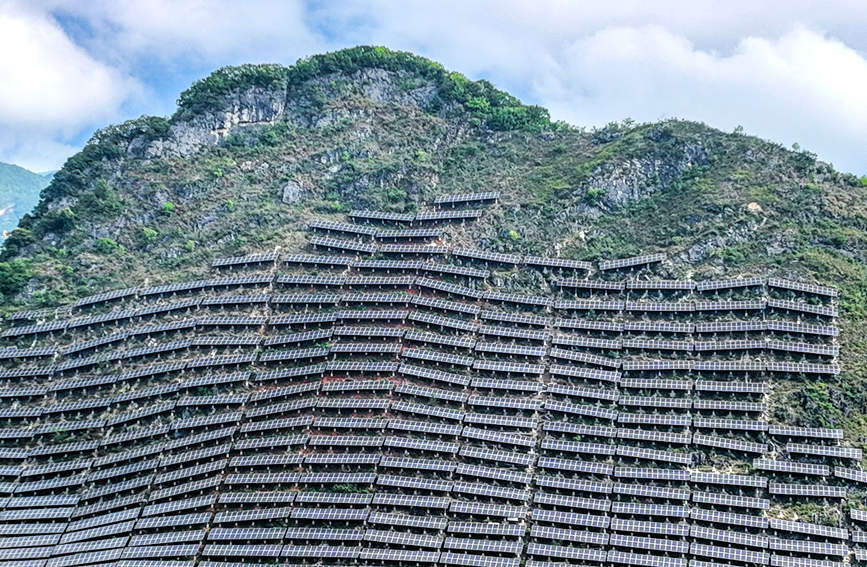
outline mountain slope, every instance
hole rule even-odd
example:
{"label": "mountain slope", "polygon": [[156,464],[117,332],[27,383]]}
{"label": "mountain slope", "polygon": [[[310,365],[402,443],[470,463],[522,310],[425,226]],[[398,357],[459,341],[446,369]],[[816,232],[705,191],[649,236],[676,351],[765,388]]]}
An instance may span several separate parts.
{"label": "mountain slope", "polygon": [[[306,244],[300,229],[313,218],[341,220],[349,209],[366,207],[408,212],[437,194],[496,189],[503,197],[480,223],[451,232],[448,238],[495,251],[554,255],[589,260],[652,252],[666,252],[669,275],[701,278],[767,273],[841,287],[843,367],[840,377],[808,385],[779,383],[773,395],[778,419],[791,422],[845,427],[852,440],[867,432],[866,342],[861,331],[867,314],[867,189],[853,176],[841,174],[808,154],[740,134],[727,134],[699,124],[674,120],[651,124],[622,123],[591,132],[551,122],[543,108],[526,106],[484,82],[472,82],[425,59],[380,48],[356,48],[307,59],[290,68],[272,65],[221,69],[184,92],[172,118],[146,117],[103,130],[54,177],[38,207],[7,240],[0,269],[0,287],[7,310],[46,305],[92,293],[96,289],[173,281],[200,276],[212,257],[264,251],[297,251]],[[515,291],[547,284],[518,273],[501,273],[496,282]]]}
{"label": "mountain slope", "polygon": [[50,176],[34,173],[13,164],[0,163],[0,231],[5,232],[11,231],[17,227],[19,219],[33,208],[39,199],[39,193],[50,181]]}

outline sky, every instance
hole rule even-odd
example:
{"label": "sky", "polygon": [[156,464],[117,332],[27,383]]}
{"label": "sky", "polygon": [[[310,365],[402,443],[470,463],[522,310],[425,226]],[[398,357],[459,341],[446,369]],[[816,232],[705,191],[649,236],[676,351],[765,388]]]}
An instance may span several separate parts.
{"label": "sky", "polygon": [[36,171],[54,170],[79,149],[97,128],[146,114],[171,115],[180,91],[222,65],[273,62],[289,65],[305,56],[361,44],[385,46],[426,56],[473,79],[487,79],[526,102],[549,107],[553,118],[588,128],[627,118],[642,122],[671,118],[697,120],[728,132],[741,125],[746,133],[812,151],[842,171],[867,175],[867,2],[860,0],[652,0],[589,1],[577,0],[346,0],[342,1],[236,0],[0,0],[0,159]]}

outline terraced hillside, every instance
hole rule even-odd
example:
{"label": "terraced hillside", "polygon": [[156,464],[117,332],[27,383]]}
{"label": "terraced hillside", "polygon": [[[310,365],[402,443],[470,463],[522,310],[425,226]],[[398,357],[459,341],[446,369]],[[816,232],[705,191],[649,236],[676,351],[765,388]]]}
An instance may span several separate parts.
{"label": "terraced hillside", "polygon": [[[807,152],[797,152],[739,133],[724,133],[700,124],[674,120],[651,124],[619,123],[591,131],[550,121],[544,109],[528,106],[484,81],[473,82],[426,59],[381,48],[360,47],[308,58],[291,67],[264,65],[220,69],[181,94],[178,111],[170,118],[146,117],[101,130],[53,179],[35,210],[10,234],[0,253],[0,309],[3,313],[69,304],[98,290],[113,290],[206,278],[213,258],[275,251],[285,254],[304,250],[303,228],[312,221],[344,222],[347,211],[364,207],[411,215],[422,204],[449,193],[496,191],[502,196],[479,221],[448,230],[442,237],[448,246],[482,248],[500,253],[558,257],[587,261],[661,252],[668,257],[659,274],[666,278],[718,279],[759,276],[798,279],[840,288],[840,374],[806,382],[777,377],[768,410],[776,420],[804,426],[843,428],[846,440],[861,447],[867,433],[867,241],[867,186],[854,176],[840,173]],[[497,266],[489,277],[492,285],[512,293],[552,292],[544,277]]]}
{"label": "terraced hillside", "polygon": [[[110,291],[47,310],[16,312],[2,334],[4,366],[0,531],[0,564],[23,566],[223,567],[245,565],[420,565],[507,566],[624,565],[696,567],[765,565],[827,567],[867,561],[862,451],[843,442],[843,431],[780,423],[768,405],[779,383],[810,384],[839,374],[836,288],[767,276],[712,280],[662,279],[672,260],[661,253],[594,262],[501,253],[454,245],[446,236],[484,221],[497,192],[440,196],[413,213],[353,210],[344,221],[309,222],[304,251],[215,258],[207,279]],[[498,282],[507,271],[514,280],[544,282],[535,293],[502,292]]]}

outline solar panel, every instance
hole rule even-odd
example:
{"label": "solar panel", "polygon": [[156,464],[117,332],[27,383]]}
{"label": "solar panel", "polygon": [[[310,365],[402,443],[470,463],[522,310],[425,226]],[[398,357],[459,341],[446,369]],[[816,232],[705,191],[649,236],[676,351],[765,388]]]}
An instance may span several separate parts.
{"label": "solar panel", "polygon": [[773,472],[820,476],[830,476],[831,471],[830,467],[823,465],[786,461],[781,461],[758,458],[753,460],[753,466],[757,469]]}
{"label": "solar panel", "polygon": [[427,379],[435,381],[466,386],[470,384],[470,377],[458,374],[431,369],[420,366],[405,364],[401,364],[399,368],[398,372],[403,375]]}
{"label": "solar panel", "polygon": [[684,301],[674,302],[629,301],[626,301],[623,307],[625,311],[632,312],[637,312],[676,313],[688,313],[694,311],[693,303]]}
{"label": "solar panel", "polygon": [[642,520],[629,520],[617,518],[612,518],[610,528],[612,531],[633,533],[663,535],[677,537],[685,537],[689,535],[689,526],[684,524],[680,524],[668,522],[662,522]]}
{"label": "solar panel", "polygon": [[693,456],[689,453],[682,453],[664,450],[657,450],[638,447],[630,447],[619,445],[617,448],[617,456],[635,459],[670,463],[674,464],[689,465],[693,463]]}
{"label": "solar panel", "polygon": [[472,202],[493,201],[499,199],[501,193],[494,191],[489,191],[485,192],[449,194],[437,197],[432,201],[434,205],[440,205],[462,203]]}
{"label": "solar panel", "polygon": [[786,445],[786,451],[791,454],[802,455],[808,455],[844,459],[853,459],[859,461],[863,458],[861,449],[849,447],[835,447],[831,446],[789,442]]}
{"label": "solar panel", "polygon": [[531,513],[533,520],[537,521],[584,528],[599,529],[604,529],[608,527],[611,519],[603,515],[568,512],[557,511],[535,508]]}
{"label": "solar panel", "polygon": [[423,229],[398,229],[384,230],[382,229],[374,231],[374,237],[378,240],[411,240],[418,239],[439,238],[445,232],[441,229]]}
{"label": "solar panel", "polygon": [[624,323],[611,321],[600,321],[578,318],[567,319],[561,318],[556,318],[553,323],[553,327],[564,329],[575,329],[604,332],[620,332],[624,330]]}
{"label": "solar panel", "polygon": [[694,344],[688,341],[666,340],[629,339],[623,339],[621,344],[624,349],[656,350],[663,351],[672,351],[691,352]]}
{"label": "solar panel", "polygon": [[834,476],[845,480],[855,482],[861,484],[867,484],[867,472],[849,468],[841,467],[834,467]]}
{"label": "solar panel", "polygon": [[618,397],[617,393],[613,390],[601,388],[592,388],[576,386],[570,386],[551,384],[547,387],[547,393],[589,399],[595,399],[609,401],[615,401]]}
{"label": "solar panel", "polygon": [[694,385],[692,381],[688,379],[674,379],[652,378],[622,378],[620,382],[620,387],[624,389],[653,390],[659,390],[688,391],[692,390]]}
{"label": "solar panel", "polygon": [[582,300],[558,300],[554,302],[554,309],[565,311],[587,311],[591,312],[620,311],[624,309],[625,302],[621,301]]}
{"label": "solar panel", "polygon": [[603,271],[627,268],[661,262],[665,259],[665,254],[660,253],[656,254],[651,254],[643,255],[620,259],[601,261],[598,262],[598,270]]}
{"label": "solar panel", "polygon": [[565,269],[589,271],[592,267],[592,263],[584,261],[559,258],[550,258],[535,256],[527,256],[523,258],[525,264],[532,267]]}
{"label": "solar panel", "polygon": [[659,359],[657,360],[631,360],[623,361],[622,365],[624,371],[635,371],[652,370],[659,371],[682,370],[693,370],[699,363],[686,360],[666,359]]}
{"label": "solar panel", "polygon": [[692,423],[692,418],[688,415],[654,414],[626,413],[620,413],[618,416],[618,423],[624,424],[643,425],[658,425],[672,427],[687,427]]}
{"label": "solar panel", "polygon": [[768,426],[768,431],[770,435],[774,436],[796,438],[810,438],[834,440],[843,440],[844,433],[842,429],[812,428],[772,424]]}
{"label": "solar panel", "polygon": [[693,401],[687,398],[681,398],[654,396],[620,396],[618,400],[618,404],[624,406],[633,406],[645,408],[685,409],[692,407]]}
{"label": "solar panel", "polygon": [[547,331],[508,327],[492,325],[480,325],[477,330],[478,334],[486,336],[491,336],[503,338],[514,338],[537,342],[542,342],[546,340],[549,335]]}
{"label": "solar panel", "polygon": [[569,365],[561,365],[551,364],[548,368],[549,373],[553,375],[558,375],[583,378],[613,383],[619,382],[621,374],[616,371],[609,371],[597,369],[585,368]]}
{"label": "solar panel", "polygon": [[785,341],[769,340],[764,342],[766,350],[790,352],[805,354],[816,354],[826,356],[838,356],[840,352],[839,346],[835,345],[827,345],[807,343],[800,343]]}
{"label": "solar panel", "polygon": [[377,252],[379,247],[375,244],[361,243],[356,241],[341,239],[326,237],[311,237],[309,241],[312,246],[327,249],[348,252],[352,252],[366,254],[373,254]]}
{"label": "solar panel", "polygon": [[619,360],[614,359],[604,356],[588,353],[563,349],[552,347],[548,353],[551,358],[581,362],[589,364],[611,368],[618,368],[621,364]]}
{"label": "solar panel", "polygon": [[419,245],[407,244],[379,244],[379,253],[384,255],[391,254],[421,256],[443,255],[447,253],[448,249],[442,246],[427,245],[417,244]]}
{"label": "solar panel", "polygon": [[765,278],[755,277],[749,278],[740,278],[717,280],[708,280],[696,282],[696,289],[701,292],[752,287],[764,286],[766,281]]}
{"label": "solar panel", "polygon": [[481,299],[482,293],[471,288],[430,279],[431,278],[417,278],[414,283],[417,287],[439,291],[449,294],[476,300]]}
{"label": "solar panel", "polygon": [[624,547],[630,549],[641,549],[646,550],[680,554],[687,553],[690,545],[686,542],[674,541],[666,539],[643,536],[636,536],[616,534],[611,534],[609,541],[610,545],[616,547]]}
{"label": "solar panel", "polygon": [[769,494],[773,495],[801,497],[832,498],[845,498],[846,494],[846,490],[841,487],[817,485],[789,484],[770,482],[768,488]]}
{"label": "solar panel", "polygon": [[827,336],[836,337],[839,333],[837,327],[828,325],[821,325],[805,323],[800,323],[781,321],[769,320],[765,321],[765,330],[786,333],[791,333],[808,335]]}
{"label": "solar panel", "polygon": [[412,300],[412,304],[431,308],[442,311],[453,312],[475,316],[479,314],[481,310],[480,306],[458,302],[448,301],[441,299],[422,296],[415,296]]}
{"label": "solar panel", "polygon": [[479,209],[470,209],[466,210],[442,211],[421,211],[416,214],[413,220],[415,222],[434,222],[441,221],[462,220],[479,218],[483,211]]}
{"label": "solar panel", "polygon": [[306,229],[311,231],[334,232],[364,236],[373,236],[377,233],[376,229],[362,225],[329,221],[316,220],[309,222]]}
{"label": "solar panel", "polygon": [[780,532],[784,532],[811,535],[826,538],[843,539],[847,539],[849,534],[846,529],[817,524],[805,523],[807,522],[785,520],[774,518],[769,518],[769,528]]}
{"label": "solar panel", "polygon": [[363,220],[374,221],[403,222],[411,222],[415,218],[413,214],[409,213],[395,213],[383,211],[367,210],[353,210],[347,215],[351,218]]}
{"label": "solar panel", "polygon": [[474,268],[449,264],[438,263],[427,261],[429,262],[422,262],[420,268],[420,272],[425,273],[431,273],[435,274],[468,277],[479,279],[486,279],[489,274],[488,270]]}
{"label": "solar panel", "polygon": [[765,309],[766,305],[766,300],[722,300],[718,301],[699,301],[694,304],[694,310],[699,312],[716,311],[760,311]]}
{"label": "solar panel", "polygon": [[769,278],[767,282],[768,287],[793,291],[797,291],[817,295],[832,297],[839,297],[839,289],[832,287],[819,285],[808,283],[799,282],[777,278]]}
{"label": "solar panel", "polygon": [[522,263],[522,258],[517,255],[499,253],[482,250],[474,250],[462,248],[453,249],[451,253],[454,256],[467,259],[506,265],[518,265]]}
{"label": "solar panel", "polygon": [[691,323],[660,322],[644,321],[632,321],[622,323],[622,330],[628,332],[663,333],[692,333],[696,327]]}
{"label": "solar panel", "polygon": [[836,306],[830,306],[814,305],[797,301],[781,300],[771,298],[766,301],[768,307],[785,311],[792,311],[834,318],[838,316],[838,311]]}
{"label": "solar panel", "polygon": [[378,525],[399,526],[424,529],[431,529],[440,530],[445,529],[447,523],[447,519],[443,517],[421,516],[411,515],[400,513],[389,513],[373,511],[368,518],[367,523],[373,525]]}
{"label": "solar panel", "polygon": [[341,337],[345,336],[352,337],[381,338],[399,338],[405,334],[405,330],[400,328],[388,327],[360,326],[339,326],[330,331],[335,336]]}
{"label": "solar panel", "polygon": [[692,493],[692,499],[693,503],[723,506],[727,508],[744,508],[765,510],[770,507],[770,501],[766,499],[760,498],[719,493],[701,492],[696,491]]}
{"label": "solar panel", "polygon": [[420,534],[395,532],[394,531],[367,529],[364,535],[364,541],[397,545],[409,545],[415,547],[419,547],[439,549],[443,539],[441,536],[432,536]]}
{"label": "solar panel", "polygon": [[690,544],[690,553],[693,555],[733,561],[764,565],[768,563],[768,554],[764,551],[757,551],[704,544],[694,542]]}
{"label": "solar panel", "polygon": [[592,348],[603,350],[620,350],[622,346],[620,339],[606,339],[587,337],[576,335],[557,335],[552,337],[551,342],[556,345]]}
{"label": "solar panel", "polygon": [[405,332],[404,337],[407,341],[413,341],[427,344],[449,346],[468,349],[472,348],[475,344],[475,339],[468,337],[459,337],[415,330],[410,330]]}

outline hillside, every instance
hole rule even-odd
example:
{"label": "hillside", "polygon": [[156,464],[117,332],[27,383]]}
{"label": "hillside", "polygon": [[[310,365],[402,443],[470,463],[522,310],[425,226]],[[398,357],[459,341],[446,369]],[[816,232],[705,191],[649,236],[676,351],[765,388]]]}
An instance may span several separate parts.
{"label": "hillside", "polygon": [[261,65],[220,69],[182,93],[174,116],[142,118],[102,130],[56,174],[36,207],[8,237],[0,257],[3,424],[0,446],[4,564],[198,566],[283,564],[532,567],[584,563],[678,567],[701,565],[853,565],[864,560],[867,482],[862,451],[867,433],[867,185],[803,152],[691,122],[617,123],[594,131],[550,121],[547,111],[411,54],[363,46],[299,61],[295,66]]}
{"label": "hillside", "polygon": [[[867,316],[867,191],[855,176],[839,173],[809,154],[737,133],[728,134],[694,123],[673,120],[650,124],[622,123],[591,131],[550,122],[544,109],[526,106],[484,82],[472,82],[422,58],[377,48],[357,48],[303,60],[291,69],[273,65],[221,69],[184,92],[171,119],[147,117],[99,131],[81,153],[71,158],[43,193],[44,199],[7,241],[0,270],[5,309],[54,304],[105,288],[118,288],[134,282],[166,282],[199,276],[211,257],[272,250],[299,251],[305,242],[299,230],[312,219],[341,219],[353,207],[405,211],[438,194],[495,189],[504,196],[483,222],[455,233],[454,238],[494,251],[553,255],[588,260],[664,251],[670,276],[714,277],[761,273],[798,277],[842,288],[843,374],[838,382],[813,384],[809,389],[784,393],[779,408],[815,423],[846,426],[857,439],[867,426],[864,374],[867,345],[859,329]],[[516,290],[526,283],[520,277],[504,277],[501,285]]]}
{"label": "hillside", "polygon": [[39,198],[39,192],[50,182],[50,176],[34,173],[15,165],[0,163],[0,232],[9,232],[17,227],[19,219],[25,214],[33,209]]}

